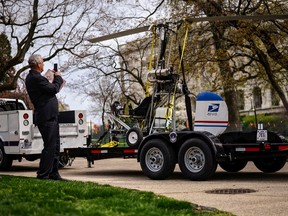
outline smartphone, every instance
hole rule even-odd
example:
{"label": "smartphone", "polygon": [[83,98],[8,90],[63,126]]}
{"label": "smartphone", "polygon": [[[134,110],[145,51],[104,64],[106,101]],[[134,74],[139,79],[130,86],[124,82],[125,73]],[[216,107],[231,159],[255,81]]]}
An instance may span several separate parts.
{"label": "smartphone", "polygon": [[58,64],[56,62],[54,65],[54,71],[57,72],[58,70]]}

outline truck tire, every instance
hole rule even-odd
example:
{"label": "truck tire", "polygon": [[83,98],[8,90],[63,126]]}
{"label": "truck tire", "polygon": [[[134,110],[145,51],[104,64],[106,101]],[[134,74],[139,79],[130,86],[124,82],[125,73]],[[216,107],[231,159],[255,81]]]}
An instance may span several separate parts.
{"label": "truck tire", "polygon": [[203,140],[196,138],[191,138],[184,142],[182,146],[180,147],[178,155],[178,161],[181,172],[191,180],[206,180],[210,177],[215,173],[217,167],[217,163],[213,155],[211,150],[208,146]]}
{"label": "truck tire", "polygon": [[278,171],[283,168],[286,163],[287,159],[286,155],[285,157],[281,157],[265,159],[265,161],[259,160],[255,160],[254,163],[257,168],[261,171],[265,173],[273,173]]}
{"label": "truck tire", "polygon": [[229,161],[219,162],[219,166],[224,170],[228,172],[237,172],[245,168],[248,162],[246,161],[241,160],[237,161]]}
{"label": "truck tire", "polygon": [[11,169],[13,161],[13,159],[8,155],[4,152],[4,148],[2,143],[0,140],[0,170],[5,171],[9,171]]}
{"label": "truck tire", "polygon": [[143,134],[141,130],[139,129],[141,128],[134,127],[132,128],[130,128],[126,134],[126,142],[129,147],[137,148],[139,146],[143,139]]}
{"label": "truck tire", "polygon": [[28,155],[24,157],[26,158],[25,159],[28,161],[34,161],[40,159],[40,155]]}
{"label": "truck tire", "polygon": [[69,159],[68,155],[64,154],[60,154],[59,161],[59,166],[58,164],[59,168],[62,168],[68,165],[69,161]]}
{"label": "truck tire", "polygon": [[176,156],[174,151],[172,147],[163,141],[159,139],[155,139],[147,142],[143,147],[140,153],[140,163],[142,170],[145,175],[151,179],[158,180],[162,180],[167,178],[171,176],[174,171],[176,163]]}

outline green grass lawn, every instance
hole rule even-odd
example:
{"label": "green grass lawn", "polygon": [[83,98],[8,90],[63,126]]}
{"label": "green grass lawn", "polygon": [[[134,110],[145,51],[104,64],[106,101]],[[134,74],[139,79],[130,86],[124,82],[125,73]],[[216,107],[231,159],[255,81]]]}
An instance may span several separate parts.
{"label": "green grass lawn", "polygon": [[95,183],[88,182],[68,181],[69,182],[46,180],[39,180],[34,178],[10,176],[0,176],[0,215],[7,216],[11,215],[24,216],[28,216],[33,215],[37,216],[64,215],[80,215],[107,216],[130,215],[148,216],[153,215],[157,216],[196,215],[232,215],[215,210],[202,210],[188,202],[179,201],[162,196],[158,196],[151,192],[143,192],[135,190],[118,188],[107,185],[99,185]]}

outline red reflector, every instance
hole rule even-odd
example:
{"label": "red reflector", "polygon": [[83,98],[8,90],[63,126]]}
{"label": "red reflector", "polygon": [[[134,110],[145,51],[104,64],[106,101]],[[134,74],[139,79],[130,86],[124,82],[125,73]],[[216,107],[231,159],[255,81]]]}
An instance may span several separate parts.
{"label": "red reflector", "polygon": [[83,118],[83,113],[79,113],[78,117],[81,119]]}
{"label": "red reflector", "polygon": [[264,147],[265,150],[271,150],[271,144],[265,144]]}
{"label": "red reflector", "polygon": [[28,113],[24,113],[23,116],[24,119],[28,119],[29,117]]}
{"label": "red reflector", "polygon": [[94,154],[100,154],[101,152],[101,150],[91,150],[91,153]]}
{"label": "red reflector", "polygon": [[288,150],[288,146],[279,146],[278,149],[281,150],[279,151]]}
{"label": "red reflector", "polygon": [[133,149],[128,149],[124,150],[124,153],[128,153],[131,154],[135,153],[135,150]]}
{"label": "red reflector", "polygon": [[106,149],[98,150],[100,149],[95,149],[91,150],[91,153],[94,154],[104,154],[108,153],[108,150]]}
{"label": "red reflector", "polygon": [[249,152],[255,152],[260,151],[260,149],[256,147],[250,147],[246,148],[246,151]]}

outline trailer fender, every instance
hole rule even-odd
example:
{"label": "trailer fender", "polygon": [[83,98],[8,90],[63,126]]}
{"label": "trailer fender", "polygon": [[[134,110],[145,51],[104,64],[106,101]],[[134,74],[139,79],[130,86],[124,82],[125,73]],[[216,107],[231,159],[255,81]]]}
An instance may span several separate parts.
{"label": "trailer fender", "polygon": [[205,131],[190,131],[190,133],[184,134],[179,139],[178,143],[179,147],[187,140],[193,138],[197,138],[203,140],[209,147],[214,154],[215,157],[217,161],[228,156],[226,155],[222,144],[218,138],[216,136],[209,132]]}
{"label": "trailer fender", "polygon": [[171,143],[169,142],[171,141],[167,140],[167,136],[161,134],[165,134],[163,133],[158,133],[160,134],[156,133],[158,134],[152,134],[145,137],[140,144],[138,148],[137,159],[138,162],[140,162],[140,153],[143,147],[147,142],[151,140],[156,139],[160,140],[166,143]]}

